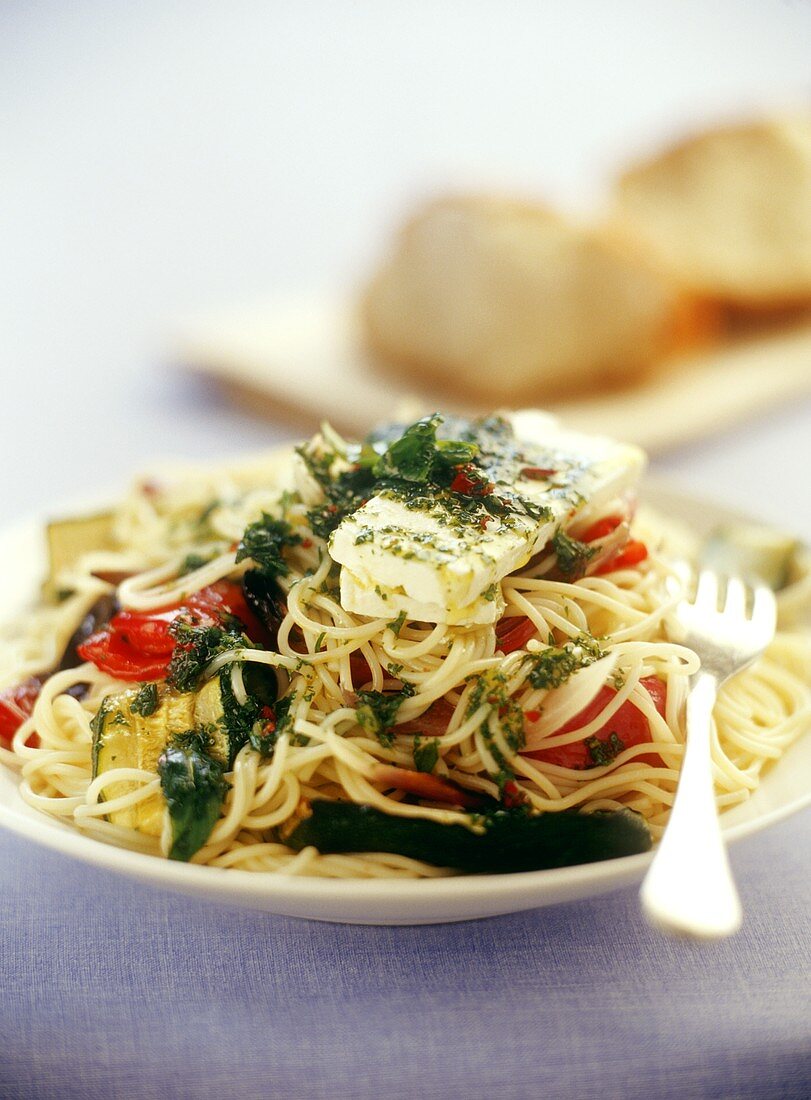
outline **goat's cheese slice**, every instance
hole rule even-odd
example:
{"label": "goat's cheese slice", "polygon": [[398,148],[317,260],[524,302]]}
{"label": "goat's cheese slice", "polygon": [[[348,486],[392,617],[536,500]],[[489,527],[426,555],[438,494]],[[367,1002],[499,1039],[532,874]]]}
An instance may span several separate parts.
{"label": "goat's cheese slice", "polygon": [[342,521],[330,537],[330,556],[341,565],[341,603],[347,610],[370,617],[397,617],[402,611],[409,620],[456,625],[488,624],[498,620],[505,607],[499,583],[543,550],[559,529],[582,526],[606,513],[609,506],[636,486],[646,461],[640,449],[602,437],[565,430],[550,415],[529,410],[503,416],[499,433],[482,428],[480,460],[494,484],[494,493],[516,502],[516,509],[495,515],[481,509],[472,516],[456,513],[449,490],[420,493],[417,503],[395,492],[382,491]]}

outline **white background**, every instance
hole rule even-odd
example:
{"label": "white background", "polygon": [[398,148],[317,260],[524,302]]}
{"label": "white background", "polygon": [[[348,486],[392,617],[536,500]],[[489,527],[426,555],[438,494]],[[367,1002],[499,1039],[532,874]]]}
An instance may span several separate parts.
{"label": "white background", "polygon": [[[23,3],[0,0],[0,368],[3,416],[0,431],[0,499],[6,519],[119,485],[154,456],[206,457],[262,447],[291,431],[243,418],[166,361],[171,336],[180,318],[265,293],[349,289],[361,279],[392,226],[414,200],[447,187],[501,186],[583,211],[599,205],[609,174],[628,156],[679,130],[755,108],[811,100],[811,4],[806,0],[584,0],[549,2],[176,2]],[[691,486],[811,532],[811,409],[806,401],[721,438],[670,455],[657,466]]]}

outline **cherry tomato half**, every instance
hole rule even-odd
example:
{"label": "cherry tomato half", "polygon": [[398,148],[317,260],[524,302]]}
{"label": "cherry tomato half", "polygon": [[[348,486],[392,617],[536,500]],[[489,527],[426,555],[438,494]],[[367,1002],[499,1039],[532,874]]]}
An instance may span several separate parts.
{"label": "cherry tomato half", "polygon": [[[610,744],[613,734],[621,744],[620,750],[651,741],[651,733],[648,721],[638,708],[628,699],[617,711],[593,736],[602,744]],[[522,755],[562,767],[580,770],[596,766],[589,744],[591,737],[583,740],[552,748],[529,751]],[[556,732],[555,736],[575,730],[593,721],[616,695],[615,688],[603,686],[590,704]],[[658,712],[664,717],[666,702],[666,685],[656,677],[645,677],[640,682],[650,696]],[[657,753],[640,755],[634,759],[656,766],[663,764]]]}

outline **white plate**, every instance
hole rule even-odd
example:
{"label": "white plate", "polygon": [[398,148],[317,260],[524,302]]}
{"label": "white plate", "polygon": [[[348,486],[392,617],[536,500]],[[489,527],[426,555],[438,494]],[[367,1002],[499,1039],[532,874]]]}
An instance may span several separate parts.
{"label": "white plate", "polygon": [[[176,863],[113,847],[88,837],[31,809],[19,798],[16,774],[0,765],[0,824],[50,848],[136,880],[218,902],[285,915],[340,922],[375,924],[416,924],[474,919],[593,897],[641,880],[650,859],[650,854],[567,868],[505,875],[467,876],[425,880],[333,880],[227,870]],[[726,839],[733,841],[754,833],[811,804],[811,735],[807,732],[768,773],[756,793],[746,802],[723,815]],[[19,607],[21,598],[34,592],[43,568],[42,524],[31,522],[0,535],[0,604],[4,618]],[[699,535],[721,522],[742,518],[728,509],[660,485],[647,485],[645,499],[673,517],[689,522]]]}

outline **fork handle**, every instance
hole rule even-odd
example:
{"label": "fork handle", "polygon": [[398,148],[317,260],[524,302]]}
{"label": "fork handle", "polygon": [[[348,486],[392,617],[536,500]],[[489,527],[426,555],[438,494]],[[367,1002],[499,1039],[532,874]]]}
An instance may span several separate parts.
{"label": "fork handle", "polygon": [[651,922],[667,930],[700,938],[718,938],[732,934],[740,927],[742,916],[741,906],[729,865],[717,815],[711,769],[711,718],[719,684],[710,672],[700,671],[694,676],[687,702],[687,736],[683,762],[675,799],[667,827],[641,889],[642,907]]}

